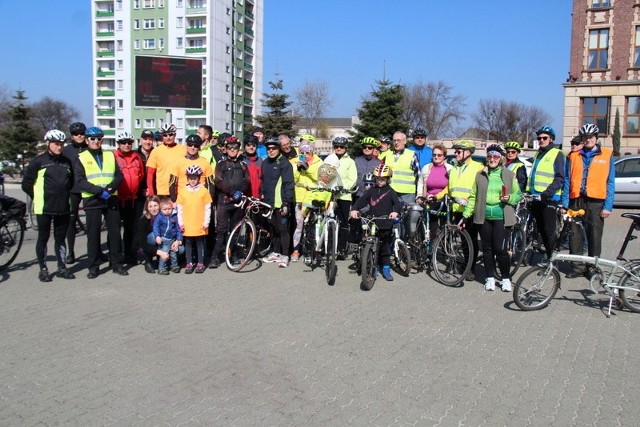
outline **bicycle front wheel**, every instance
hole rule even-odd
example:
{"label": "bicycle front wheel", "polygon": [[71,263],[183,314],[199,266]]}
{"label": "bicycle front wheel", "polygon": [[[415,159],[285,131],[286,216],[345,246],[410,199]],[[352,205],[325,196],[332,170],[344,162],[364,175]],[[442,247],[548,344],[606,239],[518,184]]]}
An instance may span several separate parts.
{"label": "bicycle front wheel", "polygon": [[444,227],[436,238],[434,242],[432,258],[432,267],[435,278],[438,282],[448,286],[456,286],[463,282],[464,279],[471,269],[472,263],[474,258],[472,242],[471,238],[466,230],[460,230],[454,225],[449,224]]}
{"label": "bicycle front wheel", "polygon": [[364,245],[361,258],[361,283],[360,288],[367,291],[371,290],[375,283],[376,273],[377,256],[374,241],[367,241]]}
{"label": "bicycle front wheel", "polygon": [[[509,277],[513,277],[520,266],[525,255],[526,245],[525,237],[522,228],[517,223],[507,231],[507,238],[505,242],[507,246],[507,252],[509,259]],[[503,279],[502,275],[499,269],[496,269],[496,275],[497,279]]]}
{"label": "bicycle front wheel", "polygon": [[325,273],[328,286],[334,286],[337,273],[336,259],[337,239],[337,227],[335,221],[328,221],[325,228],[324,233],[326,233],[325,262]]}
{"label": "bicycle front wheel", "polygon": [[227,241],[225,256],[226,265],[230,271],[238,271],[245,267],[251,261],[256,245],[256,227],[254,223],[245,217],[232,230]]}
{"label": "bicycle front wheel", "polygon": [[548,273],[548,267],[539,267],[535,266],[525,271],[518,279],[514,286],[513,293],[513,298],[516,305],[522,310],[527,311],[539,310],[547,306],[556,293],[560,286],[560,276],[557,270],[552,267]]}
{"label": "bicycle front wheel", "polygon": [[[630,310],[637,313],[640,313],[640,281],[630,274],[626,274],[622,279],[619,285],[627,289],[619,289],[619,296],[625,306]],[[632,273],[639,277],[640,273],[640,266],[636,266],[635,268],[631,269]]]}
{"label": "bicycle front wheel", "polygon": [[0,270],[4,270],[10,266],[17,256],[23,243],[26,226],[24,220],[12,218],[14,219],[8,219],[6,224],[0,228]]}
{"label": "bicycle front wheel", "polygon": [[393,267],[396,272],[403,276],[408,277],[410,273],[412,264],[412,260],[410,251],[406,243],[400,239],[396,239],[394,243],[394,252]]}

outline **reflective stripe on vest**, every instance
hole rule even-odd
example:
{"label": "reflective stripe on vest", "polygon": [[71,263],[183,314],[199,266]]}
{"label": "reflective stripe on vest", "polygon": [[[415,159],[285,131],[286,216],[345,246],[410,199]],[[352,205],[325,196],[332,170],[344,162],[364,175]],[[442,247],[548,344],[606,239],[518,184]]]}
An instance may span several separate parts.
{"label": "reflective stripe on vest", "polygon": [[390,154],[386,159],[385,164],[391,167],[393,174],[390,181],[390,186],[397,192],[403,194],[416,194],[416,178],[415,173],[411,167],[412,162],[415,155],[413,151],[406,149],[401,155],[396,158],[395,154]]}
{"label": "reflective stripe on vest", "polygon": [[[536,194],[543,193],[554,180],[555,172],[554,168],[556,157],[563,154],[559,149],[553,148],[548,151],[539,161],[537,152],[533,160],[532,176],[529,178],[527,190]],[[560,187],[555,193],[555,195],[560,195],[562,190]]]}
{"label": "reflective stripe on vest", "polygon": [[[116,164],[115,156],[112,152],[106,151],[102,152],[103,163],[102,170],[89,150],[86,150],[79,154],[79,158],[84,168],[87,181],[93,184],[104,188],[113,181]],[[94,196],[94,194],[82,191],[82,198],[89,198]],[[117,191],[112,193],[113,195],[117,195]]]}
{"label": "reflective stripe on vest", "polygon": [[612,153],[611,149],[601,147],[601,153],[593,156],[587,171],[586,182],[584,188],[584,194],[582,194],[582,184],[584,172],[584,168],[583,159],[579,152],[573,152],[569,154],[571,168],[568,179],[570,179],[569,194],[569,199],[574,199],[584,195],[591,198],[605,200],[607,195],[607,186]]}

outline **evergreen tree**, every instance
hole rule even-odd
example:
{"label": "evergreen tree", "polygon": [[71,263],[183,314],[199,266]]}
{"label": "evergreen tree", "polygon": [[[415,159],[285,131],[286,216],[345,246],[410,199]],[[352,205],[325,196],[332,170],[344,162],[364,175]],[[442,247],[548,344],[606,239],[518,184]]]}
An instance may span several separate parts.
{"label": "evergreen tree", "polygon": [[292,102],[288,101],[289,95],[281,92],[283,88],[283,81],[280,79],[275,82],[271,81],[268,83],[274,93],[264,93],[263,105],[267,110],[264,114],[255,117],[256,121],[264,128],[267,137],[276,136],[282,133],[286,134],[293,138],[297,132],[293,129],[297,119],[290,108]]}
{"label": "evergreen tree", "polygon": [[352,133],[352,140],[359,145],[351,147],[350,154],[355,155],[360,153],[359,142],[365,137],[370,136],[376,138],[383,136],[392,137],[393,133],[397,131],[407,133],[409,128],[409,123],[403,120],[403,86],[395,84],[386,79],[382,80],[376,80],[377,88],[375,88],[368,98],[363,100],[362,105],[358,110],[358,115],[361,123],[354,125],[356,132]]}
{"label": "evergreen tree", "polygon": [[612,139],[613,152],[613,156],[620,157],[621,136],[620,121],[619,109],[617,107],[615,116],[614,129]]}
{"label": "evergreen tree", "polygon": [[17,91],[13,97],[16,101],[15,105],[8,110],[9,120],[5,127],[0,132],[0,159],[7,160],[13,162],[19,167],[37,154],[36,150],[38,138],[34,129],[30,123],[30,116],[31,112],[30,108],[25,105],[26,98],[23,91]]}

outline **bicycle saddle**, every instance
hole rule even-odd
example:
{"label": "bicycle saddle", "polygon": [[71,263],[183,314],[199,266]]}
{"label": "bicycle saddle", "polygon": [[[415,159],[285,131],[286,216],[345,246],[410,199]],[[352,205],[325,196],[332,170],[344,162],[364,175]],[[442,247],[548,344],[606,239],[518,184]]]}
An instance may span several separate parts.
{"label": "bicycle saddle", "polygon": [[639,223],[640,223],[640,214],[636,213],[623,213],[621,216],[625,218],[628,218],[633,220],[634,222]]}

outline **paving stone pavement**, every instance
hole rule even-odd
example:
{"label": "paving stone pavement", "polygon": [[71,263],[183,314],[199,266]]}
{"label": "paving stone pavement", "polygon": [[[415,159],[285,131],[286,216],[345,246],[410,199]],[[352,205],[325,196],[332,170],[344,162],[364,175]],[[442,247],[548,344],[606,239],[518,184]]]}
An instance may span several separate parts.
{"label": "paving stone pavement", "polygon": [[[486,292],[478,281],[453,289],[438,284],[423,273],[389,282],[379,280],[371,292],[359,291],[357,275],[348,273],[348,261],[340,262],[337,283],[329,288],[321,270],[309,271],[300,261],[283,270],[269,263],[250,273],[233,273],[223,268],[196,275],[151,276],[140,265],[123,278],[108,271],[93,281],[85,278],[84,237],[79,237],[76,254],[83,256],[75,267],[77,280],[56,279],[47,284],[38,282],[34,254],[34,232],[30,230],[15,267],[0,274],[0,425],[114,425],[118,426],[187,425],[584,425],[637,425],[640,415],[637,369],[640,364],[640,314],[617,310],[611,318],[605,317],[605,296],[591,294],[584,279],[563,280],[563,287],[547,309],[524,313],[513,305],[510,293]],[[629,224],[616,213],[606,224],[605,256],[615,256]],[[628,255],[640,257],[638,239],[631,243]]]}

